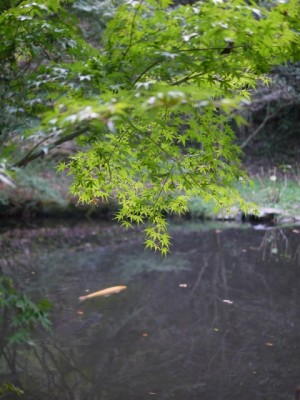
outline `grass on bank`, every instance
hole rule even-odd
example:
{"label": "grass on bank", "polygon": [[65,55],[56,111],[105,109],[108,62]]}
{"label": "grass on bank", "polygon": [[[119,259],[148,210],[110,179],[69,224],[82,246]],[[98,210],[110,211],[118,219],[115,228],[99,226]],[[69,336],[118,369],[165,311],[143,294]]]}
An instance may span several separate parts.
{"label": "grass on bank", "polygon": [[[271,207],[281,209],[284,215],[291,216],[300,216],[300,167],[293,174],[278,173],[276,169],[270,170],[266,173],[263,170],[261,173],[251,177],[252,183],[251,185],[245,186],[239,185],[238,187],[242,196],[246,201],[255,203],[260,208]],[[208,204],[199,198],[193,198],[190,203],[189,208],[189,214],[192,219],[213,219],[217,216],[230,216],[226,212],[222,213],[215,213],[213,204]],[[237,214],[238,210],[232,210],[232,218]]]}
{"label": "grass on bank", "polygon": [[241,192],[246,200],[255,202],[258,206],[265,207],[275,207],[281,209],[286,213],[290,215],[300,215],[300,185],[297,181],[284,178],[275,179],[275,176],[268,177],[255,177],[253,180],[253,187],[244,188]]}

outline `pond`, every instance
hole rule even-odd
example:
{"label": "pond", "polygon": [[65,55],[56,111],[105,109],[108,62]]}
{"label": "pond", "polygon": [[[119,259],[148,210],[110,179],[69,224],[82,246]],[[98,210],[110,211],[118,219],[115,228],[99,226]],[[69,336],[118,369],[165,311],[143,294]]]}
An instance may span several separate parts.
{"label": "pond", "polygon": [[[44,400],[231,400],[287,400],[293,398],[295,389],[300,382],[300,227],[256,229],[248,225],[206,225],[186,223],[171,226],[172,246],[170,256],[164,257],[144,249],[142,232],[138,230],[127,232],[118,226],[102,222],[63,223],[27,228],[12,228],[2,231],[1,266],[32,299],[49,298],[54,304],[51,317],[53,323],[52,332],[39,332],[31,346],[21,346],[12,352],[14,371],[25,392],[21,399]],[[78,297],[115,285],[126,285],[127,289],[120,293],[79,302]],[[10,373],[9,362],[1,357],[1,377],[7,379]]]}

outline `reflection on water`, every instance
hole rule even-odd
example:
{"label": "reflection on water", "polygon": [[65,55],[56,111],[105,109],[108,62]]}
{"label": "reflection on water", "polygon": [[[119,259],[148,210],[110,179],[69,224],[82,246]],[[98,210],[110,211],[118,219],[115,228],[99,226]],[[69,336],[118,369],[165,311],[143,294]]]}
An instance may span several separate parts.
{"label": "reflection on water", "polygon": [[[63,242],[56,239],[58,234],[51,236],[51,230],[12,233],[3,235],[7,251],[1,260],[4,270],[14,274],[20,285],[26,283],[27,291],[32,298],[49,297],[54,303],[52,335],[41,333],[34,346],[23,347],[13,354],[15,371],[25,391],[24,399],[41,400],[132,400],[155,399],[178,400],[269,400],[290,399],[296,386],[300,383],[300,240],[300,230],[296,228],[277,229],[258,231],[251,229],[224,229],[219,227],[203,231],[197,225],[185,224],[172,228],[173,243],[171,256],[165,257],[144,250],[139,232],[127,234],[116,226],[98,226],[91,224],[84,229],[77,226],[66,228]],[[128,285],[127,290],[106,298],[98,298],[79,303],[78,297],[90,292],[121,284]],[[9,372],[9,365],[2,360],[1,373]]]}

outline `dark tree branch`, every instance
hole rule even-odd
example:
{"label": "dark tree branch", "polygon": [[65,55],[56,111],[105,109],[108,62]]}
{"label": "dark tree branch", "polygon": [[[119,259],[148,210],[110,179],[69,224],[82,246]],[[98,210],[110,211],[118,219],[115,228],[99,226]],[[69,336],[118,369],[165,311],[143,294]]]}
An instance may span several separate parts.
{"label": "dark tree branch", "polygon": [[29,158],[32,154],[41,144],[45,142],[51,138],[51,135],[47,137],[42,139],[42,140],[35,144],[26,155],[27,156],[25,156],[28,160]]}
{"label": "dark tree branch", "polygon": [[[16,167],[24,167],[32,161],[38,158],[43,156],[45,153],[43,149],[39,149],[36,151],[34,150],[38,147],[35,145],[33,149],[32,149],[20,160],[16,163],[13,165]],[[85,133],[86,129],[81,128],[69,134],[58,139],[49,145],[48,148],[49,151],[61,144],[74,139],[75,138]],[[38,144],[38,146],[45,141],[45,139]]]}

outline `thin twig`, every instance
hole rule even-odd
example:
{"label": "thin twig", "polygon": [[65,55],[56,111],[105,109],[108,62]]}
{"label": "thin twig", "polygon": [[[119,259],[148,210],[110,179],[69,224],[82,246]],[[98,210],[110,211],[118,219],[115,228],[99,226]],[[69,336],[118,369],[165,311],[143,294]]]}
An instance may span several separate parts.
{"label": "thin twig", "polygon": [[172,83],[170,84],[173,86],[178,85],[182,83],[184,83],[190,80],[205,74],[207,72],[203,72],[193,75],[191,75],[195,72],[192,72],[191,74],[187,76]]}
{"label": "thin twig", "polygon": [[165,186],[169,179],[173,170],[174,166],[174,164],[173,164],[165,179],[164,180],[164,181],[161,187],[153,205],[152,206],[154,211],[156,208],[156,206],[158,202],[165,187]]}
{"label": "thin twig", "polygon": [[276,110],[277,111],[269,115],[269,107],[270,103],[268,103],[267,108],[267,112],[265,117],[261,124],[260,124],[240,146],[241,149],[245,148],[248,144],[264,127],[268,121],[274,118],[278,115],[280,111],[286,107],[290,106],[292,103],[290,102],[280,107]]}
{"label": "thin twig", "polygon": [[[208,48],[197,48],[185,49],[178,51],[181,52],[185,52],[202,51],[220,50],[226,50],[226,47],[212,47]],[[249,47],[249,45],[242,45],[238,46],[234,46],[230,48],[230,52],[238,48],[242,48]]]}
{"label": "thin twig", "polygon": [[157,60],[148,66],[138,77],[134,80],[133,85],[137,83],[144,75],[160,62],[163,60],[161,59],[159,59]]}
{"label": "thin twig", "polygon": [[129,38],[129,42],[128,46],[124,52],[122,58],[124,60],[133,44],[132,45],[134,31],[135,23],[136,18],[139,11],[144,0],[140,0],[140,2],[138,6],[135,11],[132,22],[130,30]]}

